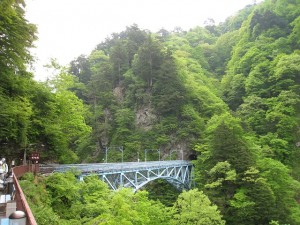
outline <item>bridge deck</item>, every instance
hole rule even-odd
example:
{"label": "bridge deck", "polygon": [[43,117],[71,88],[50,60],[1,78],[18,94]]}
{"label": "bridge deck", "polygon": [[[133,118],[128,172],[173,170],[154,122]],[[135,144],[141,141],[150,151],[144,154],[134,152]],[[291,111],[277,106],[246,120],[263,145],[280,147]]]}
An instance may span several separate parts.
{"label": "bridge deck", "polygon": [[175,166],[190,165],[192,164],[188,161],[180,160],[173,160],[169,161],[159,161],[139,162],[135,162],[113,163],[97,163],[75,164],[58,164],[40,165],[40,171],[42,174],[56,172],[65,172],[70,170],[74,170],[74,169],[79,171],[82,173],[94,173],[92,172],[98,173],[98,174],[102,172],[106,173],[109,172],[132,171],[149,169],[160,168],[165,168],[169,166],[171,167]]}

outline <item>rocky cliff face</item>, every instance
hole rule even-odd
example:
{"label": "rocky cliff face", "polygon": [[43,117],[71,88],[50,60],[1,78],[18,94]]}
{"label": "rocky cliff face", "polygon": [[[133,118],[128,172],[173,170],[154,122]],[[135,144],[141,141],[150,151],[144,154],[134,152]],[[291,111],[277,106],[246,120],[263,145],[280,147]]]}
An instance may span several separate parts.
{"label": "rocky cliff face", "polygon": [[[113,89],[113,94],[117,102],[118,107],[123,107],[125,106],[130,107],[134,114],[134,125],[132,129],[132,134],[137,133],[141,133],[150,131],[156,127],[161,121],[162,118],[157,114],[156,110],[151,102],[152,96],[151,90],[145,89],[140,102],[136,106],[132,106],[125,102],[126,96],[126,88],[121,84]],[[160,149],[161,158],[162,160],[179,159],[188,159],[191,154],[194,154],[190,150],[190,144],[188,140],[179,139],[176,134],[177,130],[175,128],[174,133],[162,134],[163,138],[169,139],[166,144],[159,144],[154,148]],[[105,123],[111,124],[114,123],[113,112],[108,109],[104,110],[105,119]],[[110,137],[108,133],[102,133],[101,142],[102,144],[109,145],[112,137]],[[130,133],[128,137],[123,137],[124,140],[130,140]],[[157,138],[160,138],[160,135],[158,134]],[[142,146],[145,148],[148,146]]]}
{"label": "rocky cliff face", "polygon": [[150,103],[149,105],[139,108],[136,112],[136,124],[137,128],[141,129],[146,131],[151,130],[152,126],[157,120],[157,116],[153,113],[153,109],[151,108]]}
{"label": "rocky cliff face", "polygon": [[117,86],[119,87],[115,87],[113,90],[113,94],[116,98],[116,100],[120,103],[124,101],[124,97],[123,90],[124,88],[121,86]]}

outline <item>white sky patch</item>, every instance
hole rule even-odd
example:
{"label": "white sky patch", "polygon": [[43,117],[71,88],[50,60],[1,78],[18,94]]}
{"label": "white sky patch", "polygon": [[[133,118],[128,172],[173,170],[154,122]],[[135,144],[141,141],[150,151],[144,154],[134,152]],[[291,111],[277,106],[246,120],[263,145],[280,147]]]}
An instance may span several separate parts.
{"label": "white sky patch", "polygon": [[39,40],[35,42],[36,48],[31,51],[36,58],[35,66],[35,78],[38,80],[44,80],[50,75],[42,65],[48,64],[51,58],[56,58],[60,64],[66,65],[72,60],[82,54],[88,55],[95,47],[113,33],[119,33],[134,23],[138,25],[140,29],[147,29],[155,33],[162,28],[171,31],[176,27],[180,27],[186,31],[197,26],[202,26],[204,22],[207,18],[213,18],[216,23],[222,22],[228,17],[249,4],[253,4],[255,0],[153,0],[149,1],[141,0],[26,0],[26,17],[30,22],[37,25],[38,29],[38,36]]}

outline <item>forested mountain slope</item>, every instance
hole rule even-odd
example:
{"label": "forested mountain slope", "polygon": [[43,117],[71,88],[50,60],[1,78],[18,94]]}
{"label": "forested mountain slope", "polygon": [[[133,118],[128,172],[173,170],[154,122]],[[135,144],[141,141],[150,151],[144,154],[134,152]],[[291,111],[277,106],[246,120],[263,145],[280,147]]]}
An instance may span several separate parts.
{"label": "forested mountain slope", "polygon": [[[90,55],[77,57],[68,68],[62,68],[54,60],[51,66],[59,73],[55,79],[42,83],[34,82],[32,74],[26,71],[26,65],[32,61],[28,51],[35,37],[35,27],[24,19],[24,12],[20,2],[3,0],[0,4],[1,27],[0,46],[1,67],[0,74],[0,114],[0,134],[1,152],[9,159],[21,159],[32,151],[39,151],[44,162],[72,163],[77,162],[104,162],[105,147],[110,147],[108,162],[121,161],[121,152],[112,146],[123,146],[125,161],[136,161],[144,158],[144,149],[155,150],[160,149],[162,160],[179,158],[194,159],[196,184],[218,208],[227,224],[300,224],[300,175],[299,91],[300,59],[300,0],[267,0],[257,5],[248,6],[219,25],[215,25],[212,20],[206,27],[196,27],[188,31],[177,28],[173,31],[161,30],[156,33],[141,29],[135,24],[127,27],[123,32],[113,34],[97,46]],[[148,160],[158,160],[157,151],[149,151]],[[170,150],[178,150],[173,155],[169,156]],[[71,199],[66,208],[72,205]],[[14,46],[13,51],[7,51]]]}
{"label": "forested mountain slope", "polygon": [[[219,208],[228,224],[268,224],[271,220],[293,224],[299,223],[299,206],[296,200],[300,184],[292,179],[299,179],[299,105],[299,19],[300,12],[299,1],[279,1],[266,1],[259,5],[248,6],[237,14],[218,26],[211,24],[203,28],[197,27],[187,32],[178,29],[171,32],[164,30],[154,33],[142,31],[135,24],[119,34],[114,34],[98,46],[90,56],[80,57],[71,63],[71,71],[86,88],[75,90],[91,108],[93,115],[93,134],[91,143],[98,143],[98,148],[108,145],[121,145],[125,147],[126,158],[136,160],[135,151],[146,149],[161,149],[165,158],[171,149],[184,150],[186,159],[194,150],[198,156],[196,163],[198,184]],[[96,152],[90,147],[92,156],[101,156],[101,151]],[[79,154],[87,154],[85,145]]]}
{"label": "forested mountain slope", "polygon": [[[298,65],[297,19],[299,14],[299,7],[295,7],[296,1],[267,1],[260,5],[248,6],[219,26],[211,24],[203,28],[197,27],[187,32],[179,29],[170,32],[163,30],[153,33],[139,29],[137,25],[131,26],[119,34],[113,34],[103,42],[88,56],[81,56],[72,62],[70,71],[83,86],[73,89],[82,100],[91,107],[93,133],[87,145],[97,143],[98,152],[89,152],[99,156],[101,148],[110,145],[121,145],[125,147],[128,160],[134,156],[134,150],[149,148],[162,149],[166,155],[168,149],[184,149],[190,151],[197,142],[201,141],[207,122],[212,116],[230,112],[234,117],[243,119],[242,126],[247,133],[251,132],[261,146],[268,150],[275,158],[288,164],[297,152],[296,145],[299,139],[297,114],[298,110]],[[87,146],[82,146],[84,155]]]}
{"label": "forested mountain slope", "polygon": [[[216,86],[219,81],[207,70],[202,67],[198,60],[207,60],[193,49],[184,32],[164,34],[168,31],[162,31],[158,34],[147,33],[141,30],[137,26],[133,25],[120,34],[115,34],[97,47],[88,57],[80,57],[71,63],[71,72],[84,85],[84,89],[75,89],[76,93],[91,107],[93,134],[90,141],[85,144],[98,144],[98,148],[92,147],[93,151],[88,153],[87,146],[82,146],[83,150],[78,153],[99,155],[103,154],[102,148],[111,145],[124,146],[126,160],[136,160],[138,150],[142,156],[144,149],[161,149],[163,157],[167,157],[168,152],[172,149],[184,150],[186,157],[193,145],[201,136],[206,122],[212,115],[219,114],[228,110],[228,108],[221,98],[221,93]],[[206,30],[199,27],[189,33],[193,37],[206,44],[213,41],[215,37]],[[202,33],[208,37],[202,40]]]}

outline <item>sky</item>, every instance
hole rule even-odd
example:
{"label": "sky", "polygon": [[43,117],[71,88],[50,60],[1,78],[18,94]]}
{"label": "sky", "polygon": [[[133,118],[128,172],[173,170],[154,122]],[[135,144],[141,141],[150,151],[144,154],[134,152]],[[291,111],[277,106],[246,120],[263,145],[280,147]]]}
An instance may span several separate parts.
{"label": "sky", "polygon": [[203,26],[205,20],[212,18],[218,24],[244,7],[249,4],[253,4],[256,0],[149,0],[46,0],[26,0],[26,17],[29,22],[37,25],[38,31],[38,40],[34,43],[36,48],[30,50],[35,58],[34,69],[35,79],[41,81],[46,80],[52,73],[42,66],[49,64],[51,58],[55,58],[62,65],[66,65],[80,55],[89,55],[96,45],[102,42],[113,33],[118,33],[126,29],[126,26],[137,24],[140,29],[145,29],[156,32],[162,28],[171,31],[176,27],[180,27],[186,31],[197,26]]}

